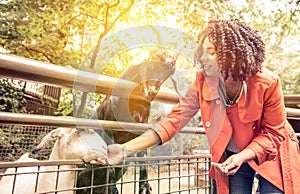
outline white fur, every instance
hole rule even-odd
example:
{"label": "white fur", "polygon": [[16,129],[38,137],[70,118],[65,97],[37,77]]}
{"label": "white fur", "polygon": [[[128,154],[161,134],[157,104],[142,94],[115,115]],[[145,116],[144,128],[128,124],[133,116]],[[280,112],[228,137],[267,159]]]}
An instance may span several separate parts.
{"label": "white fur", "polygon": [[[81,159],[87,162],[100,157],[105,157],[107,152],[106,148],[107,146],[101,137],[93,130],[86,129],[79,132],[73,128],[59,128],[52,131],[45,136],[38,148],[41,149],[49,140],[53,138],[57,139],[51,153],[49,160],[60,160]],[[34,166],[35,167],[19,167],[16,172],[32,172],[32,174],[21,174],[16,176],[16,180],[14,184],[14,176],[3,176],[0,182],[0,193],[12,194],[12,189],[14,185],[14,194],[34,194],[37,176],[38,167]],[[73,189],[75,184],[75,171],[68,171],[68,170],[77,168],[76,165],[62,165],[59,170],[66,170],[66,172],[60,172],[57,180],[57,172],[47,173],[40,173],[37,188],[37,193],[41,193],[49,191],[55,190],[56,182],[58,182],[57,190],[66,189]],[[39,160],[28,158],[28,154],[24,154],[17,162],[35,162]],[[57,166],[42,166],[39,171],[45,171],[58,170]],[[5,171],[5,174],[14,173],[16,168],[10,168]],[[60,194],[73,194],[72,190],[68,191],[58,193]]]}

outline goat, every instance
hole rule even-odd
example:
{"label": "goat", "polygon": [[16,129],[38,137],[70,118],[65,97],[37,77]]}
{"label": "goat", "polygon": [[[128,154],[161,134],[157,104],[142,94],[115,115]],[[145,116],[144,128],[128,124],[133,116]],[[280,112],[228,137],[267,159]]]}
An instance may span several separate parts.
{"label": "goat", "polygon": [[[14,188],[14,194],[33,194],[34,192],[35,185],[35,181],[37,177],[36,173],[40,170],[41,172],[41,170],[45,170],[45,167],[41,167],[40,169],[36,166],[37,167],[27,167],[9,168],[6,170],[0,182],[0,191],[3,193],[8,194],[12,194]],[[24,153],[16,162],[15,160],[16,163],[21,162],[35,162],[39,161],[37,159],[29,158],[29,153]],[[16,176],[14,181],[14,177],[13,173],[20,173]]]}
{"label": "goat", "polygon": [[[93,119],[132,122],[144,123],[148,122],[148,118],[150,113],[151,102],[156,96],[163,82],[173,74],[175,70],[175,60],[166,61],[167,53],[160,54],[159,52],[158,60],[154,61],[145,61],[139,65],[135,65],[126,70],[120,77],[121,78],[139,83],[137,87],[132,91],[131,95],[127,98],[115,96],[106,96],[102,103],[97,107],[96,112],[91,118]],[[124,143],[140,135],[141,134],[133,133],[126,131],[101,131],[101,135],[107,144],[119,143],[120,144]],[[105,172],[101,169],[95,170],[94,177],[94,185],[103,185],[108,182],[113,183],[119,180],[126,171],[126,169],[124,168],[115,167],[109,174],[109,180],[106,180]],[[145,165],[140,165],[140,172],[139,193],[144,193],[148,194],[152,193],[150,184],[147,182],[148,177]],[[77,187],[89,186],[91,184],[92,170],[85,170],[78,173]],[[113,194],[118,194],[117,188],[108,187],[107,192]],[[104,193],[103,188],[94,188],[92,193],[99,194]],[[76,194],[86,194],[91,193],[90,190],[78,190]],[[131,98],[131,96],[142,94],[145,100]],[[141,157],[147,154],[146,150],[138,152],[137,156]],[[171,59],[175,59],[172,56]]]}
{"label": "goat", "polygon": [[[12,193],[12,191],[14,186],[14,194],[25,194],[42,193],[57,190],[67,190],[59,193],[69,194],[73,193],[76,174],[74,170],[70,169],[76,169],[77,165],[64,165],[59,167],[59,170],[63,170],[63,172],[48,172],[50,171],[58,171],[58,166],[41,166],[39,170],[37,166],[31,167],[22,167],[17,169],[17,172],[31,172],[31,174],[21,174],[16,175],[15,185],[14,183],[14,176],[4,176],[0,182],[0,192],[7,194]],[[85,162],[89,162],[100,157],[105,157],[107,153],[106,144],[103,140],[94,130],[90,129],[61,128],[57,128],[47,134],[33,152],[35,153],[44,147],[49,140],[53,139],[57,139],[50,155],[49,160],[62,160],[81,159]],[[33,161],[39,161],[28,157],[29,156],[25,154],[16,162]],[[8,174],[14,172],[14,168],[8,168],[4,174]],[[37,176],[37,171],[40,174]],[[38,181],[36,180],[38,176]]]}

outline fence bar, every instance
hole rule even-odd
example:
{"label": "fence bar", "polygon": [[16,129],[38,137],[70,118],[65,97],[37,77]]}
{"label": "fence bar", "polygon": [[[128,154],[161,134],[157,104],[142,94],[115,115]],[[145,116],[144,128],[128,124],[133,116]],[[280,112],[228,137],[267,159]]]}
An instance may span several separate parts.
{"label": "fence bar", "polygon": [[[107,76],[99,74],[82,71],[64,67],[52,64],[40,62],[35,60],[25,58],[6,54],[0,54],[0,75],[6,77],[16,78],[18,79],[46,83],[53,85],[69,88],[77,89],[86,92],[109,94],[115,95],[123,97],[127,97],[138,84],[131,81],[114,78]],[[176,95],[171,93],[161,91],[157,96],[155,100],[170,103],[175,103],[179,101]],[[135,98],[144,99],[143,97],[139,96],[135,96]]]}
{"label": "fence bar", "polygon": [[42,166],[50,166],[67,165],[82,164],[84,163],[83,160],[79,160],[79,159],[77,160],[51,160],[39,161],[21,162],[0,162],[0,168],[6,168],[25,167]]}
{"label": "fence bar", "polygon": [[[131,81],[118,79],[103,75],[68,68],[52,64],[42,62],[30,59],[12,55],[6,54],[0,54],[0,75],[6,77],[11,77],[19,79],[47,83],[54,85],[59,86],[70,88],[79,89],[83,91],[107,94],[112,94],[120,96],[128,95],[137,84],[137,83]],[[178,103],[178,97],[174,93],[163,91],[160,91],[155,100],[170,103]],[[284,98],[285,104],[289,107],[297,108],[300,104],[300,95],[285,95]]]}
{"label": "fence bar", "polygon": [[284,98],[285,105],[288,107],[296,108],[300,108],[300,95],[285,95]]}
{"label": "fence bar", "polygon": [[286,107],[287,117],[299,118],[297,119],[300,120],[300,109],[292,108],[290,108]]}
{"label": "fence bar", "polygon": [[[33,125],[42,126],[70,127],[85,128],[92,128],[100,130],[105,130],[126,131],[134,133],[142,133],[150,127],[151,127],[151,124],[145,123],[135,123],[114,121],[102,120],[87,119],[70,117],[51,116],[31,114],[19,113],[0,112],[0,123],[11,124]],[[179,133],[192,134],[205,134],[205,129],[202,127],[184,127]],[[300,138],[300,133],[296,133],[296,137]]]}
{"label": "fence bar", "polygon": [[[103,130],[108,130],[127,131],[137,133],[141,133],[148,129],[152,125],[147,123],[138,123],[122,122],[116,121],[100,120],[88,119],[69,117],[51,116],[31,114],[19,113],[0,112],[0,123],[7,124],[15,124],[30,125],[45,126],[68,127],[87,128],[91,128]],[[183,133],[200,134],[204,134],[205,132],[204,128],[200,127],[185,127],[179,132]]]}

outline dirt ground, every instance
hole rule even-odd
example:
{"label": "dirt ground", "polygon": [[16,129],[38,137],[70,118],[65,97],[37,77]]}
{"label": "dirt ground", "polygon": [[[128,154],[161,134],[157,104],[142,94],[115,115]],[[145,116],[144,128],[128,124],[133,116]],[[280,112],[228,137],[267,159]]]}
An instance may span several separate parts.
{"label": "dirt ground", "polygon": [[[153,194],[166,194],[170,193],[191,194],[209,194],[209,188],[205,188],[205,186],[209,186],[209,184],[199,180],[205,177],[199,177],[198,180],[199,184],[197,188],[195,177],[194,169],[190,169],[189,171],[185,169],[185,170],[180,172],[181,179],[177,176],[179,176],[178,171],[173,171],[169,174],[168,172],[161,172],[158,178],[158,173],[154,171],[149,170],[149,182],[151,186]],[[117,186],[121,194],[133,194],[138,193],[138,183],[134,181],[134,174],[131,172],[127,172],[123,177],[123,185],[119,184]],[[260,194],[255,192],[257,185],[257,180],[255,179],[253,187],[253,191],[252,194]],[[136,179],[138,179],[140,175],[136,175]],[[156,180],[159,178],[161,180]]]}
{"label": "dirt ground", "polygon": [[[194,176],[190,175],[194,175],[194,171],[192,170],[191,169],[188,175],[188,171],[181,171],[180,174],[180,179],[178,172],[173,172],[170,174],[167,172],[161,172],[158,178],[158,174],[152,171],[150,171],[149,176],[149,182],[152,188],[152,190],[153,194],[177,193],[188,194],[200,194],[209,193],[208,190],[205,193],[204,185],[199,185],[198,189],[195,183]],[[134,176],[133,174],[129,172],[124,175],[123,181],[123,185],[121,185],[121,184],[117,186],[120,192],[121,190],[123,194],[131,194],[138,193],[138,183],[134,183]],[[136,180],[140,177],[137,175]],[[159,178],[161,180],[156,180]]]}

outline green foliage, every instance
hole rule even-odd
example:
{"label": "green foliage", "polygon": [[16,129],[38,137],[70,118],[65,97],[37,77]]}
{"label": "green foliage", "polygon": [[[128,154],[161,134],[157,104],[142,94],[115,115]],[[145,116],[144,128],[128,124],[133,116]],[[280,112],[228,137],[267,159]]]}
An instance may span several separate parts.
{"label": "green foliage", "polygon": [[7,112],[21,113],[26,112],[26,110],[24,106],[26,102],[26,100],[24,96],[23,88],[24,83],[20,82],[14,82],[14,83],[10,80],[5,78],[1,78],[0,81],[0,111]]}
{"label": "green foliage", "polygon": [[75,14],[73,10],[77,2],[75,1],[56,1],[42,0],[32,1],[15,0],[0,3],[1,14],[2,32],[0,38],[0,45],[10,53],[38,60],[66,66],[68,65],[76,67],[82,56],[81,50],[75,50],[74,45],[72,49],[67,49],[67,46],[73,45],[70,38],[75,35],[71,30],[76,30],[82,33],[84,25],[80,25],[80,17],[74,20]]}
{"label": "green foliage", "polygon": [[56,111],[55,110],[55,115],[58,116],[73,116],[73,104],[72,91],[68,89],[66,90],[62,90],[61,96],[60,98],[60,102],[58,107]]}
{"label": "green foliage", "polygon": [[295,94],[300,94],[300,59],[299,55],[300,49],[298,50],[285,49],[278,46],[273,46],[269,53],[271,53],[267,57],[266,64],[265,62],[266,67],[273,71],[276,74],[281,78],[281,83],[283,90],[284,94],[288,95]]}

